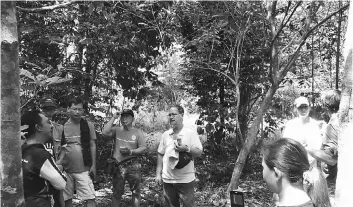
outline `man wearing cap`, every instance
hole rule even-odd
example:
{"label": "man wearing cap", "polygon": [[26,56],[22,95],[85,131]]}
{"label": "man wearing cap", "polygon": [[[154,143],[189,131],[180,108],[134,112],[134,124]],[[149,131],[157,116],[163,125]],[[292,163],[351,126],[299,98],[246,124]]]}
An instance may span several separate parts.
{"label": "man wearing cap", "polygon": [[57,106],[54,100],[50,97],[45,97],[47,98],[43,98],[40,102],[40,107],[43,113],[50,121],[52,125],[52,139],[51,139],[45,144],[45,148],[52,154],[56,161],[58,154],[60,150],[60,143],[62,135],[63,130],[63,126],[53,121],[53,116],[57,108]]}
{"label": "man wearing cap", "polygon": [[[320,134],[319,122],[309,117],[310,108],[308,98],[300,96],[302,97],[297,98],[294,103],[295,107],[298,117],[288,121],[283,132],[283,138],[291,138],[301,143],[305,147],[310,147],[311,149],[315,149],[319,150],[322,144],[322,140]],[[316,159],[309,155],[308,158],[310,164],[316,164]]]}
{"label": "man wearing cap", "polygon": [[[40,107],[44,115],[49,119],[52,126],[52,136],[44,145],[45,149],[52,155],[55,161],[57,160],[61,145],[61,139],[63,131],[63,127],[62,125],[57,123],[52,120],[54,115],[57,108],[57,106],[54,100],[50,97],[44,97],[40,102]],[[54,207],[63,207],[65,206],[63,197],[62,192],[55,189],[51,189],[52,191],[54,203]]]}
{"label": "man wearing cap", "polygon": [[[119,207],[122,196],[124,193],[124,185],[126,180],[128,181],[130,188],[132,192],[132,207],[139,207],[141,198],[140,192],[141,174],[140,170],[141,166],[137,158],[146,152],[146,142],[145,137],[142,131],[132,125],[134,120],[134,115],[133,111],[129,109],[125,109],[120,113],[115,113],[109,122],[104,126],[103,133],[105,136],[112,137],[115,139],[114,143],[113,158],[115,158],[117,162],[118,167],[113,174],[113,187],[112,206]],[[120,120],[123,127],[113,127],[113,124],[116,119],[118,119],[121,113],[121,116]]]}

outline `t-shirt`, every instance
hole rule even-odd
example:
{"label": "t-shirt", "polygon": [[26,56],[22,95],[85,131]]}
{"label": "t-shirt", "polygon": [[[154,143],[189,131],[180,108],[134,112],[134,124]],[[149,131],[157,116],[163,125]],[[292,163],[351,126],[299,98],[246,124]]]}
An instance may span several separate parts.
{"label": "t-shirt", "polygon": [[113,156],[116,160],[120,162],[124,160],[135,156],[126,155],[122,155],[120,152],[120,148],[122,147],[126,147],[129,149],[136,149],[141,147],[146,146],[146,142],[145,137],[142,131],[136,128],[133,128],[129,130],[124,130],[124,128],[122,127],[116,127],[113,133],[113,137],[115,137],[115,149],[113,155]]}
{"label": "t-shirt", "polygon": [[[65,151],[65,155],[63,159],[62,163],[66,172],[73,173],[77,173],[84,172],[89,170],[89,167],[84,165],[81,142],[81,138],[80,123],[74,123],[69,120],[65,123],[64,127],[64,131],[66,143],[67,144],[62,146],[62,147]],[[94,126],[91,122],[88,121],[88,124],[90,132],[90,136],[91,140],[96,140],[96,135],[95,131]]]}
{"label": "t-shirt", "polygon": [[[302,144],[306,144],[311,148],[319,151],[322,145],[322,139],[320,135],[320,133],[319,122],[311,118],[310,118],[308,123],[304,124],[303,124],[301,119],[298,117],[288,121],[284,130],[283,134],[283,138],[290,138],[295,140],[301,143]],[[317,160],[308,154],[309,163],[312,163]]]}
{"label": "t-shirt", "polygon": [[[46,150],[51,154],[52,154],[56,161],[57,157],[58,159],[58,154],[60,151],[61,145],[61,141],[63,130],[63,126],[60,124],[53,122],[51,122],[52,126],[52,139],[48,140],[48,141],[45,146]],[[47,148],[47,146],[51,147],[49,148]],[[50,144],[50,145],[47,145],[47,143]]]}
{"label": "t-shirt", "polygon": [[45,148],[42,144],[34,144],[28,145],[25,142],[22,146],[22,162],[23,178],[24,194],[25,198],[32,196],[49,195],[49,183],[46,178],[54,177],[57,179],[49,180],[54,187],[59,186],[65,186],[66,182],[66,178],[60,171],[57,167],[51,155]]}
{"label": "t-shirt", "polygon": [[[338,158],[338,139],[339,121],[338,114],[333,114],[328,124],[324,133],[324,140],[322,146],[322,148],[324,152],[337,160]],[[328,177],[326,177],[328,185],[335,185],[335,183],[337,175],[337,164],[336,164],[332,166],[325,163],[321,164],[324,174]]]}
{"label": "t-shirt", "polygon": [[[193,160],[184,167],[180,169],[175,168],[171,170],[169,163],[169,156],[163,156],[163,161],[162,176],[163,182],[168,183],[189,183],[195,180],[195,169]],[[196,130],[193,130],[183,127],[176,137],[181,138],[181,143],[190,147],[191,148],[197,148],[202,150],[202,145]],[[175,140],[172,135],[173,131],[174,130],[170,129],[165,132],[162,135],[158,149],[158,154],[164,155],[170,150],[174,150],[175,146]]]}

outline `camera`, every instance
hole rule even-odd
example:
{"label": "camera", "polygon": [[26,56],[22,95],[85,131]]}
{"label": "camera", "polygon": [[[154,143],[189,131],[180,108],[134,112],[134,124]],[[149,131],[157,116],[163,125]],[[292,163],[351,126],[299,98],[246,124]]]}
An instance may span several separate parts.
{"label": "camera", "polygon": [[230,199],[231,207],[243,207],[245,206],[244,201],[244,192],[235,190],[231,191],[230,192]]}

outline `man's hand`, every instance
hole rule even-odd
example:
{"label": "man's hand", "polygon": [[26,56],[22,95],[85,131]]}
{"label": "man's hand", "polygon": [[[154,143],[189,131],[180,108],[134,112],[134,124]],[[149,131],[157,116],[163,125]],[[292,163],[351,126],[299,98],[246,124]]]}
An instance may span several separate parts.
{"label": "man's hand", "polygon": [[[96,166],[94,165],[92,165],[89,171],[89,173],[93,175],[94,179],[96,176]],[[92,178],[92,180],[93,180],[93,179]]]}
{"label": "man's hand", "polygon": [[121,113],[117,112],[113,114],[113,118],[117,119],[118,117],[119,119],[120,114]]}
{"label": "man's hand", "polygon": [[157,184],[161,185],[163,183],[161,174],[157,174],[156,179],[155,177],[155,181],[157,182]]}
{"label": "man's hand", "polygon": [[175,150],[178,152],[185,152],[189,151],[189,147],[187,145],[179,144],[181,145],[175,144]]}
{"label": "man's hand", "polygon": [[126,148],[121,148],[120,151],[121,154],[124,155],[130,155],[131,151],[130,149]]}
{"label": "man's hand", "polygon": [[44,146],[47,151],[52,155],[53,155],[53,145],[50,143],[46,143]]}

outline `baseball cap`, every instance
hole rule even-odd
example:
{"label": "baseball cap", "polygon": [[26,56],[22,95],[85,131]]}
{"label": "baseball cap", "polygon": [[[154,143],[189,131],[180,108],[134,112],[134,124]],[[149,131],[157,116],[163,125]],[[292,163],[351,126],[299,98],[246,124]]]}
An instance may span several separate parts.
{"label": "baseball cap", "polygon": [[55,107],[55,108],[57,107],[55,102],[52,98],[48,97],[47,98],[43,98],[40,102],[40,106],[41,108],[48,107]]}
{"label": "baseball cap", "polygon": [[294,104],[296,107],[300,107],[301,105],[305,105],[309,106],[309,102],[307,98],[302,96],[298,98],[297,98],[294,103]]}
{"label": "baseball cap", "polygon": [[134,117],[134,112],[130,109],[125,109],[121,112],[121,116],[126,115],[132,115],[130,116]]}

